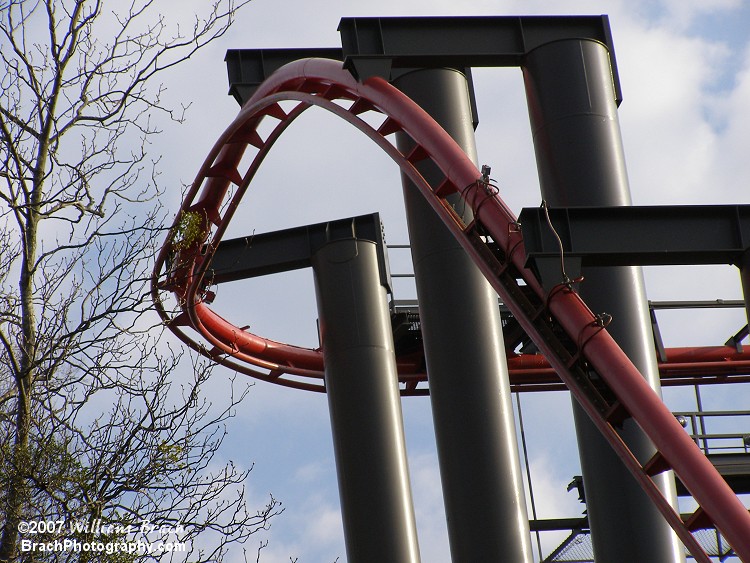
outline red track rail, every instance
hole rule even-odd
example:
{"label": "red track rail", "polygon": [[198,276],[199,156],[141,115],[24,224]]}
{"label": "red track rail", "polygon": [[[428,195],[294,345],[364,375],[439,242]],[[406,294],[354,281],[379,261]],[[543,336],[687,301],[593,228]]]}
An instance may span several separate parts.
{"label": "red track rail", "polygon": [[[495,188],[483,182],[475,166],[450,137],[421,108],[381,78],[372,78],[360,85],[334,61],[311,59],[285,66],[263,83],[213,148],[186,197],[169,236],[157,259],[152,291],[157,308],[170,329],[193,348],[223,364],[258,378],[300,388],[319,389],[314,379],[322,372],[322,355],[317,351],[275,342],[241,330],[209,309],[210,294],[205,274],[213,252],[265,155],[287,126],[310,105],[320,106],[353,124],[377,143],[412,181],[471,256],[526,331],[697,560],[710,561],[690,532],[691,528],[714,526],[720,530],[741,558],[750,562],[750,514],[606,331],[606,319],[593,314],[569,285],[562,284],[548,294],[524,266],[523,243],[515,216],[497,196]],[[652,480],[652,475],[672,468],[701,507],[685,525]],[[614,429],[627,417],[632,417],[656,445],[657,455],[645,465],[638,461]],[[442,198],[458,191],[475,212],[475,222],[466,226]],[[418,172],[414,163],[430,159],[445,175],[439,185],[430,185]],[[173,241],[183,217],[198,217],[200,235],[189,240]],[[415,141],[415,148],[403,155],[387,138],[394,132],[406,133]],[[384,114],[384,122],[376,130],[357,116],[368,110]],[[178,298],[178,311],[168,312],[160,296],[163,291],[173,292]],[[275,126],[264,140],[256,131],[262,119],[275,119]],[[401,361],[402,381],[411,373],[417,378],[416,365]],[[237,169],[246,151],[256,151],[245,171]],[[288,112],[279,103],[291,100],[298,103]],[[489,235],[498,251],[492,251],[480,231]]]}

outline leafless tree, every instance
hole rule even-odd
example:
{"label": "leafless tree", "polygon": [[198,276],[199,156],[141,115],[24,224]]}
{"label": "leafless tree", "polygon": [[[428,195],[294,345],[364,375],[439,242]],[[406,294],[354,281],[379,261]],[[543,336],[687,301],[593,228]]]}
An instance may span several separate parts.
{"label": "leafless tree", "polygon": [[[216,455],[224,437],[225,423],[248,390],[226,382],[232,392],[225,404],[215,406],[202,395],[211,371],[198,363],[188,365],[162,341],[148,295],[148,276],[165,215],[159,207],[158,158],[150,157],[148,147],[164,121],[182,121],[184,110],[167,107],[160,81],[164,71],[180,63],[227,31],[236,13],[248,0],[217,0],[205,4],[208,13],[189,21],[187,26],[172,26],[155,0],[130,0],[114,3],[90,0],[0,0],[0,361],[0,561],[102,561],[167,560],[220,561],[232,542],[242,542],[281,509],[271,496],[264,507],[248,509],[243,486],[249,470],[221,462]],[[189,552],[154,554],[110,554],[74,552],[27,553],[22,548],[25,521],[65,521],[65,527],[34,535],[34,542],[66,537],[83,541],[124,539],[125,530],[103,532],[96,526],[137,524],[146,521],[175,533],[161,535],[186,544]],[[72,523],[92,525],[72,532],[66,527]]]}

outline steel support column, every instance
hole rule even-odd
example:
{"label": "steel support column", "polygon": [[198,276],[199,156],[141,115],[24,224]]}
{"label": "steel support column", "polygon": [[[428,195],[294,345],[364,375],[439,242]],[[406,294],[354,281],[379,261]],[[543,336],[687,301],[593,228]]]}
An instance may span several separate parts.
{"label": "steel support column", "polygon": [[750,247],[743,254],[737,265],[740,271],[740,275],[747,320],[750,327]]}
{"label": "steel support column", "polygon": [[408,471],[394,349],[385,288],[381,281],[375,243],[357,239],[354,233],[347,237],[331,241],[312,256],[325,367],[325,379],[332,429],[348,561],[360,563],[416,563],[420,561]]}
{"label": "steel support column", "polygon": [[[497,295],[412,184],[404,179],[404,193],[417,288],[431,399],[452,558],[456,562],[496,561],[531,562],[529,529],[497,299]],[[440,123],[476,161],[468,83],[462,73],[448,69],[410,71],[392,82],[418,103]],[[402,137],[397,140],[401,148],[408,145],[410,139]],[[429,179],[431,170],[420,170]]]}
{"label": "steel support column", "polygon": [[[571,39],[541,45],[528,53],[522,64],[542,194],[550,206],[624,206],[631,204],[618,119],[609,56],[604,45],[596,41]],[[574,403],[574,410],[589,518],[596,562],[631,561],[660,563],[684,560],[683,549],[667,524],[578,405]],[[585,281],[580,286],[581,294],[593,311],[611,313],[613,320],[608,329],[654,388],[659,391],[657,363],[651,340],[649,316],[642,274],[638,267],[598,268],[584,268]],[[644,463],[654,452],[654,447],[632,421],[626,421],[621,435]],[[675,500],[672,473],[661,476],[660,487]]]}

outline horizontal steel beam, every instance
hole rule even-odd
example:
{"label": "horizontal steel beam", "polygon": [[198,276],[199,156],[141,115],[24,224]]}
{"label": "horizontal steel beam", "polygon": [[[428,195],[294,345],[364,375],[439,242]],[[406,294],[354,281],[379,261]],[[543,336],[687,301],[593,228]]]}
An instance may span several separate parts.
{"label": "horizontal steel beam", "polygon": [[218,284],[304,268],[311,267],[311,256],[327,243],[345,238],[371,241],[376,243],[378,248],[378,257],[383,285],[391,290],[390,272],[388,263],[382,226],[379,213],[360,216],[232,239],[220,242],[212,259],[207,277],[213,283]]}
{"label": "horizontal steel beam", "polygon": [[[706,455],[730,486],[735,493],[740,494],[746,494],[750,493],[750,453],[722,453],[714,454],[710,453]],[[689,493],[678,478],[676,482],[678,494],[682,496],[689,496]]]}
{"label": "horizontal steel beam", "polygon": [[[225,57],[230,87],[229,92],[241,106],[250,98],[260,84],[274,72],[286,64],[298,60],[306,58],[324,58],[343,61],[344,57],[341,48],[301,48],[297,49],[287,48],[277,49],[234,49],[228,50]],[[478,114],[471,70],[468,66],[462,69],[468,80],[473,125],[475,130],[478,125]]]}
{"label": "horizontal steel beam", "polygon": [[390,79],[392,69],[450,67],[459,69],[475,67],[506,67],[521,66],[525,55],[538,46],[561,39],[591,39],[605,44],[610,54],[616,101],[619,105],[622,97],[608,17],[604,15],[591,16],[519,16],[415,17],[362,17],[342,18],[339,25],[342,41],[345,68],[361,81],[375,74]]}
{"label": "horizontal steel beam", "polygon": [[576,269],[587,266],[729,264],[738,265],[744,253],[750,246],[750,205],[710,205],[702,206],[592,207],[552,208],[524,208],[519,216],[527,258],[527,264],[547,281],[560,282],[561,258],[569,275],[577,276]]}
{"label": "horizontal steel beam", "polygon": [[546,519],[537,519],[529,521],[530,529],[533,532],[563,531],[584,530],[589,530],[588,517],[584,516],[582,517]]}
{"label": "horizontal steel beam", "polygon": [[286,64],[300,59],[316,57],[337,60],[343,60],[342,48],[279,48],[277,49],[231,49],[227,51],[225,58],[230,88],[229,92],[241,106],[251,97],[257,87],[269,76],[275,71]]}

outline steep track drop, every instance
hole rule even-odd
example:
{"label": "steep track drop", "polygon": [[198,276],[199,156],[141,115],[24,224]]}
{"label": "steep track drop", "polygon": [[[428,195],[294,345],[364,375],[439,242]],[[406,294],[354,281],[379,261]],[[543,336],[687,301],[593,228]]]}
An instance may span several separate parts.
{"label": "steep track drop", "polygon": [[[335,60],[307,59],[285,66],[263,83],[214,146],[188,192],[156,264],[152,292],[158,311],[169,328],[194,349],[242,373],[294,387],[319,390],[320,386],[307,378],[319,377],[323,369],[321,351],[275,342],[242,330],[213,312],[208,305],[211,295],[206,274],[213,252],[266,154],[287,126],[309,106],[319,106],[348,121],[375,141],[414,183],[494,287],[499,296],[532,339],[696,559],[705,562],[710,561],[689,530],[713,526],[720,530],[742,560],[750,561],[750,514],[607,332],[607,318],[592,313],[566,281],[547,293],[524,264],[523,242],[516,218],[456,143],[420,107],[386,81],[376,77],[359,84]],[[652,480],[652,476],[672,468],[700,506],[688,523],[684,523]],[[657,454],[645,463],[636,459],[614,428],[631,416],[656,446]],[[443,197],[458,192],[475,213],[475,221],[465,225]],[[430,185],[413,165],[430,159],[444,176],[437,185]],[[403,155],[388,138],[395,132],[407,133],[415,142],[415,148]],[[376,130],[358,116],[369,110],[386,116]],[[180,303],[178,312],[167,311],[160,294],[170,290]],[[263,119],[275,121],[275,128],[263,139],[257,131]],[[255,151],[246,170],[238,169],[246,152]],[[402,381],[414,367],[402,362],[400,369]],[[297,102],[289,112],[284,110],[280,102]],[[186,329],[197,331],[199,339]]]}

